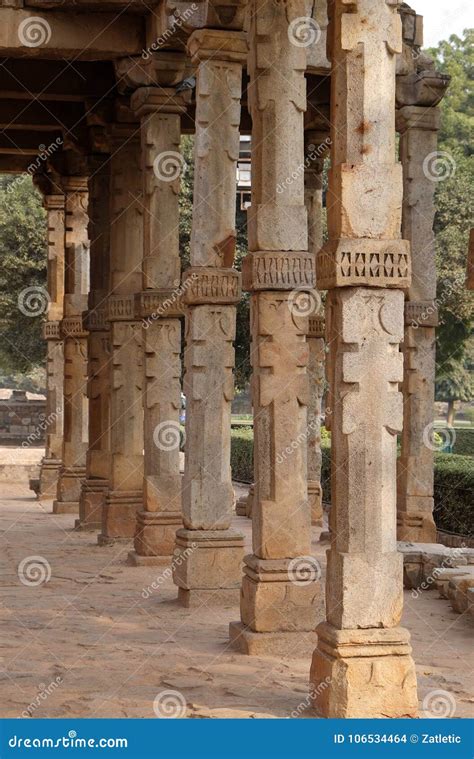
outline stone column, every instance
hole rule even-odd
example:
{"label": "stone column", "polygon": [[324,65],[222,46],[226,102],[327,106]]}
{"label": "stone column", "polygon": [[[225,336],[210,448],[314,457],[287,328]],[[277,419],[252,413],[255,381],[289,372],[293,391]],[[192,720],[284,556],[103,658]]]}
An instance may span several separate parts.
{"label": "stone column", "polygon": [[[324,309],[319,293],[315,290],[306,301],[309,329],[307,336],[309,351],[308,371],[309,383],[307,450],[308,463],[308,498],[312,525],[322,526],[323,520],[321,478],[322,455],[321,450],[321,422],[322,400],[324,389],[325,346],[324,335],[325,328]],[[316,256],[323,244],[322,214],[323,210],[323,179],[324,157],[327,135],[319,132],[307,131],[305,135],[305,154],[304,195],[308,218],[308,249],[316,263]],[[303,300],[302,309],[306,308]]]}
{"label": "stone column", "polygon": [[434,494],[433,445],[435,361],[435,327],[437,323],[435,245],[433,229],[434,213],[434,192],[436,185],[430,172],[430,158],[436,160],[437,136],[440,120],[438,107],[410,106],[401,107],[397,114],[397,127],[400,134],[400,156],[403,167],[404,188],[402,222],[402,235],[410,241],[412,254],[412,278],[408,301],[405,305],[404,360],[404,419],[400,457],[398,461],[397,535],[399,540],[429,543],[436,542],[436,528],[433,517]]}
{"label": "stone column", "polygon": [[64,428],[62,465],[58,482],[57,497],[53,504],[53,513],[78,513],[81,484],[85,476],[86,455],[88,443],[88,401],[86,393],[87,377],[87,333],[83,324],[82,314],[87,305],[87,296],[89,288],[89,253],[88,228],[88,191],[87,178],[71,176],[62,178],[61,182],[65,197],[65,280],[64,313],[60,329],[64,342]]}
{"label": "stone column", "polygon": [[317,258],[318,286],[328,289],[327,316],[330,347],[328,372],[332,423],[332,537],[328,558],[326,584],[326,622],[318,626],[318,647],[314,653],[310,676],[313,704],[320,715],[332,718],[415,717],[417,712],[416,678],[408,632],[399,626],[403,603],[402,560],[396,545],[396,434],[402,430],[402,396],[398,389],[403,377],[403,358],[398,347],[403,338],[404,291],[410,283],[409,244],[400,238],[402,189],[402,168],[395,160],[395,59],[401,48],[401,23],[396,0],[335,0],[331,7],[332,91],[331,112],[332,162],[330,174],[329,241]]}
{"label": "stone column", "polygon": [[140,292],[142,283],[143,209],[141,194],[140,147],[138,130],[123,125],[113,127],[110,194],[111,210],[110,246],[110,293],[107,305],[107,319],[110,323],[111,348],[112,354],[109,366],[110,402],[110,455],[109,487],[102,515],[102,531],[98,538],[99,545],[130,540],[135,533],[136,511],[143,509],[143,351],[142,324],[135,319],[134,301],[135,293]]}
{"label": "stone column", "polygon": [[141,121],[142,151],[142,175],[144,206],[143,291],[136,298],[137,315],[142,318],[145,368],[144,405],[144,509],[138,511],[133,553],[128,556],[134,565],[169,563],[174,548],[176,530],[182,525],[180,460],[181,348],[181,319],[179,233],[179,180],[183,163],[180,153],[180,114],[186,110],[182,100],[171,87],[139,88],[132,98],[132,106]]}
{"label": "stone column", "polygon": [[44,204],[47,214],[48,254],[48,292],[51,300],[48,309],[48,320],[44,326],[44,336],[47,341],[47,374],[46,417],[47,421],[45,455],[41,462],[39,492],[39,498],[52,498],[56,496],[59,473],[62,464],[63,426],[64,348],[60,333],[60,322],[63,316],[64,300],[65,250],[65,199],[62,193],[44,195]]}
{"label": "stone column", "polygon": [[308,653],[315,645],[314,626],[322,614],[322,590],[317,580],[319,567],[311,555],[311,518],[307,494],[307,465],[308,347],[306,343],[308,317],[300,314],[299,304],[315,286],[315,260],[307,250],[307,216],[304,200],[304,177],[300,167],[304,166],[303,116],[306,106],[306,50],[290,41],[289,23],[304,15],[304,5],[266,4],[253,0],[251,14],[249,67],[250,83],[248,91],[252,120],[252,202],[249,212],[249,253],[243,263],[243,285],[251,291],[252,359],[252,401],[254,412],[254,496],[252,514],[253,554],[245,557],[241,596],[241,623],[231,623],[230,634],[233,645],[249,655],[295,655]]}
{"label": "stone column", "polygon": [[90,176],[89,183],[89,203],[90,271],[90,290],[88,298],[88,309],[84,314],[85,325],[88,330],[88,372],[87,393],[89,401],[89,442],[86,459],[86,477],[82,484],[77,529],[100,529],[102,521],[102,512],[109,483],[110,459],[110,365],[111,360],[110,327],[105,318],[110,274],[110,204],[109,200],[110,178],[110,155],[97,155],[89,157]]}
{"label": "stone column", "polygon": [[183,276],[184,299],[188,306],[186,317],[185,380],[186,410],[186,453],[183,492],[184,529],[177,530],[174,575],[180,602],[187,606],[209,600],[211,604],[237,601],[243,549],[243,536],[231,529],[233,502],[230,461],[231,405],[234,389],[233,378],[236,305],[240,297],[240,274],[232,268],[235,247],[236,165],[239,153],[239,135],[242,65],[247,57],[244,33],[204,29],[193,33],[188,42],[189,52],[197,67],[194,201],[191,244],[191,267]]}

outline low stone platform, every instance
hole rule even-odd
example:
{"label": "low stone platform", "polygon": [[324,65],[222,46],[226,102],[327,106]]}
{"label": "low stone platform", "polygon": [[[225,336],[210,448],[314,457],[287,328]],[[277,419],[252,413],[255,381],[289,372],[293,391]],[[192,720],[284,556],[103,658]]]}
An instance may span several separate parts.
{"label": "low stone platform", "polygon": [[422,543],[398,542],[398,550],[404,555],[404,586],[408,589],[426,590],[435,587],[438,570],[474,565],[474,549],[466,547],[448,547],[440,544]]}

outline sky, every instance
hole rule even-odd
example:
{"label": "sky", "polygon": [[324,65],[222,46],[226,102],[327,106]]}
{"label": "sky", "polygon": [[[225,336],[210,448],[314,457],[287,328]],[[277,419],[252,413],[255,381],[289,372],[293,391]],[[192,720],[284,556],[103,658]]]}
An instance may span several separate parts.
{"label": "sky", "polygon": [[465,28],[474,27],[474,0],[405,0],[416,12],[424,17],[424,47],[434,46],[441,40],[448,39],[451,34],[456,34],[460,36]]}

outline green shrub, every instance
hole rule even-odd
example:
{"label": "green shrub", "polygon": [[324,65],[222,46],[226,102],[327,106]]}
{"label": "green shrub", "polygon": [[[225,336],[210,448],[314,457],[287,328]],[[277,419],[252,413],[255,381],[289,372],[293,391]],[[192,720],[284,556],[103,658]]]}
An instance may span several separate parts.
{"label": "green shrub", "polygon": [[232,476],[235,480],[248,483],[253,483],[253,429],[249,428],[232,430],[231,439],[231,462]]}
{"label": "green shrub", "polygon": [[453,453],[462,456],[474,456],[474,428],[455,428],[455,438],[453,448]]}

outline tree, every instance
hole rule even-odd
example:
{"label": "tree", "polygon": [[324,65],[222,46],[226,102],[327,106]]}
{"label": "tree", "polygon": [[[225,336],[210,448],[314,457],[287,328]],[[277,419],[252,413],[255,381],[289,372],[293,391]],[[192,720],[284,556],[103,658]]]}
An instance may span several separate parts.
{"label": "tree", "polygon": [[42,335],[42,324],[45,319],[47,304],[46,278],[47,268],[46,219],[39,194],[35,189],[29,176],[0,176],[0,371],[4,373],[27,372],[44,363],[46,347]]}

